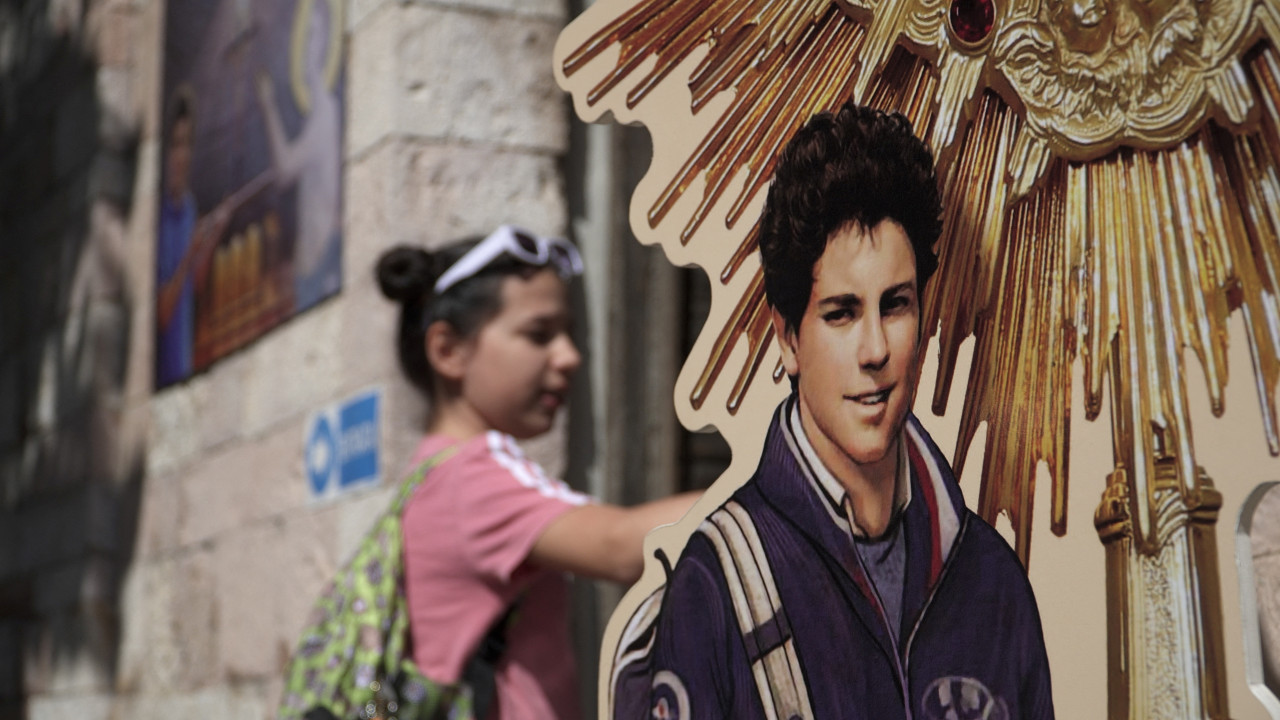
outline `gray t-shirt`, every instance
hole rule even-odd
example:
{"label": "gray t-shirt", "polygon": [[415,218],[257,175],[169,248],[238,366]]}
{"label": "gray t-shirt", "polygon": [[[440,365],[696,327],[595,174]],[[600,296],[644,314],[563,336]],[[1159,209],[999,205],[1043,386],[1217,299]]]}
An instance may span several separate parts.
{"label": "gray t-shirt", "polygon": [[900,634],[905,568],[905,544],[901,518],[895,518],[884,535],[876,539],[854,537],[855,548],[870,578],[887,616],[893,636],[898,639]]}

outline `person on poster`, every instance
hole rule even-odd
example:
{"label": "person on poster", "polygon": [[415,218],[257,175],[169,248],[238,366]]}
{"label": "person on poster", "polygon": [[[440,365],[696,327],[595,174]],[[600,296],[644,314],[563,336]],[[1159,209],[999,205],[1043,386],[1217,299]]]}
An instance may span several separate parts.
{"label": "person on poster", "polygon": [[197,204],[190,185],[195,125],[194,100],[188,88],[180,88],[175,94],[170,106],[165,147],[163,189],[160,201],[156,269],[156,388],[163,387],[188,377],[193,370],[195,310],[195,296],[207,282],[213,251],[226,230],[231,214],[229,205],[223,202],[203,218],[198,218]]}
{"label": "person on poster", "polygon": [[299,133],[291,140],[285,132],[272,79],[266,72],[258,75],[258,98],[266,126],[274,181],[281,186],[296,185],[297,236],[293,254],[294,306],[297,310],[305,309],[338,290],[340,283],[341,106],[328,71],[331,53],[341,53],[341,47],[330,42],[332,23],[338,22],[327,0],[299,1],[299,11],[307,25],[304,48],[294,48],[293,63],[301,62],[303,85],[295,87],[304,119]]}
{"label": "person on poster", "polygon": [[937,263],[932,248],[940,233],[941,206],[931,153],[905,117],[847,104],[835,113],[819,113],[794,135],[781,154],[760,223],[760,249],[768,304],[792,390],[773,415],[756,473],[690,537],[662,593],[641,681],[624,663],[613,678],[615,717],[694,718],[950,719],[1053,718],[1050,677],[1038,611],[1028,578],[1012,549],[995,530],[967,508],[948,462],[910,411],[918,380],[922,296]]}

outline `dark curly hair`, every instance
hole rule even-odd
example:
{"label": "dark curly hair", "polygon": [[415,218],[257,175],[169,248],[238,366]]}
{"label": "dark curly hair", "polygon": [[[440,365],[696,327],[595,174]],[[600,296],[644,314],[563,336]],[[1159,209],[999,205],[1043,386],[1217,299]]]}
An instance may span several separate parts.
{"label": "dark curly hair", "polygon": [[798,329],[812,290],[813,270],[833,234],[852,223],[871,229],[886,218],[901,224],[912,245],[915,257],[918,289],[920,293],[938,265],[932,248],[940,234],[942,209],[932,156],[928,147],[914,135],[910,121],[902,115],[846,103],[835,113],[823,112],[812,117],[789,141],[780,154],[761,218],[759,243],[767,301],[782,317],[789,329]]}

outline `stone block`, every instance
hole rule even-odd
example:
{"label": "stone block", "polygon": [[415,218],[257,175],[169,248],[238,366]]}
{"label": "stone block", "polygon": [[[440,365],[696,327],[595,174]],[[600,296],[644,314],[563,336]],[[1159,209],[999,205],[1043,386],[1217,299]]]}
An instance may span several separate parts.
{"label": "stone block", "polygon": [[171,720],[175,718],[225,718],[239,720],[269,720],[274,717],[274,709],[266,704],[263,690],[257,686],[242,686],[238,685],[204,689],[194,692],[151,694],[117,702],[118,708],[117,717],[132,720]]}
{"label": "stone block", "polygon": [[[345,147],[349,159],[358,157],[389,137],[395,129],[400,99],[396,75],[395,57],[387,43],[397,38],[397,19],[403,11],[399,3],[382,0],[371,3],[356,3],[350,15],[362,24],[352,32],[347,47],[347,66]],[[364,7],[376,4],[376,9]],[[345,207],[352,207],[349,199]]]}
{"label": "stone block", "polygon": [[429,11],[422,14],[416,32],[402,37],[396,48],[403,101],[399,130],[410,134],[493,143],[509,147],[525,147],[555,153],[567,148],[567,120],[564,99],[553,78],[550,62],[560,23],[539,20]]}
{"label": "stone block", "polygon": [[139,45],[140,26],[141,22],[136,8],[121,4],[107,4],[96,9],[95,17],[98,61],[102,66],[114,68],[130,68],[136,64],[135,56]]}
{"label": "stone block", "polygon": [[191,390],[189,384],[178,384],[156,394],[151,405],[152,415],[149,431],[147,462],[147,477],[171,475],[191,461],[200,449],[200,437],[193,429],[198,423],[198,399]]}
{"label": "stone block", "polygon": [[177,670],[176,687],[185,690],[194,690],[222,684],[227,679],[220,671],[218,660],[219,635],[226,626],[219,599],[218,578],[215,560],[217,549],[200,549],[182,557],[173,569],[172,586],[172,608],[169,612],[173,624],[172,631],[177,643]]}
{"label": "stone block", "polygon": [[357,156],[391,134],[492,144],[554,154],[566,150],[568,121],[563,94],[555,84],[551,68],[552,49],[561,25],[557,20],[465,12],[428,5],[385,6],[366,20],[351,42],[348,149]]}
{"label": "stone block", "polygon": [[243,387],[217,387],[216,392],[243,392],[245,397],[244,432],[249,435],[257,435],[271,430],[275,425],[311,411],[334,399],[342,379],[339,347],[346,340],[342,335],[341,296],[324,302],[290,321],[261,340],[249,350],[250,366]]}
{"label": "stone block", "polygon": [[37,718],[44,720],[111,720],[113,699],[110,693],[103,692],[96,693],[60,695],[38,695],[28,698],[28,717]]}
{"label": "stone block", "polygon": [[307,501],[308,493],[303,472],[303,425],[301,421],[282,426],[266,437],[228,445],[218,452],[208,456],[180,481],[183,508],[179,542],[188,545],[214,539],[229,533],[234,533],[258,522],[279,516],[289,510],[303,506]]}
{"label": "stone block", "polygon": [[201,549],[156,560],[135,562],[124,581],[120,598],[120,637],[116,686],[121,694],[141,694],[189,692],[226,683],[217,665],[217,636],[220,620],[211,549]]}
{"label": "stone block", "polygon": [[563,180],[554,157],[488,149],[423,143],[410,150],[405,183],[401,227],[406,230],[421,229],[426,244],[435,247],[468,234],[483,234],[504,223],[516,223],[540,234],[563,235],[567,221],[567,209],[563,194]]}
{"label": "stone block", "polygon": [[394,377],[401,372],[398,363],[396,345],[400,315],[400,306],[384,297],[376,287],[368,282],[348,289],[340,309],[343,315],[343,341],[340,345],[342,386],[344,391],[352,392],[374,384],[385,384],[385,380]]}
{"label": "stone block", "polygon": [[404,138],[391,138],[359,157],[348,161],[344,181],[343,275],[345,288],[375,285],[375,268],[378,257],[388,248],[412,239],[405,231],[400,213],[404,203],[408,148],[413,144]]}
{"label": "stone block", "polygon": [[178,679],[181,640],[175,635],[174,611],[179,610],[174,603],[174,584],[178,559],[172,557],[159,561],[150,561],[140,558],[135,560],[124,580],[120,600],[120,644],[116,687],[123,694],[171,691]]}
{"label": "stone block", "polygon": [[175,551],[180,545],[180,530],[183,520],[181,475],[173,474],[164,476],[151,476],[145,479],[140,496],[134,555],[137,560],[146,560]]}
{"label": "stone block", "polygon": [[196,430],[199,435],[199,446],[206,451],[217,448],[244,435],[245,393],[236,391],[227,391],[226,388],[241,388],[247,385],[252,362],[247,353],[237,353],[219,362],[215,368],[200,380],[207,391],[201,395],[201,406],[198,414]]}
{"label": "stone block", "polygon": [[220,615],[219,650],[222,672],[227,676],[245,679],[265,679],[278,675],[293,650],[306,615],[323,585],[331,579],[337,567],[334,554],[335,529],[339,519],[338,507],[329,506],[315,511],[297,511],[281,522],[260,523],[228,536],[218,544],[216,562],[217,574],[216,593]]}

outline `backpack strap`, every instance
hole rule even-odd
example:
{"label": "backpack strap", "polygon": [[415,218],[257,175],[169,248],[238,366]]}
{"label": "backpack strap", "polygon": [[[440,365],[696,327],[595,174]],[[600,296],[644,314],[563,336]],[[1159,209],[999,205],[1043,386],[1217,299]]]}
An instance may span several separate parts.
{"label": "backpack strap", "polygon": [[413,493],[429,472],[449,458],[459,449],[457,445],[451,445],[431,455],[416,467],[403,481],[396,496],[388,510],[388,514],[401,515],[404,507]]}
{"label": "backpack strap", "polygon": [[705,519],[698,529],[712,542],[722,567],[758,692],[768,720],[810,720],[813,716],[803,672],[796,653],[791,629],[755,524],[745,508],[732,499]]}

